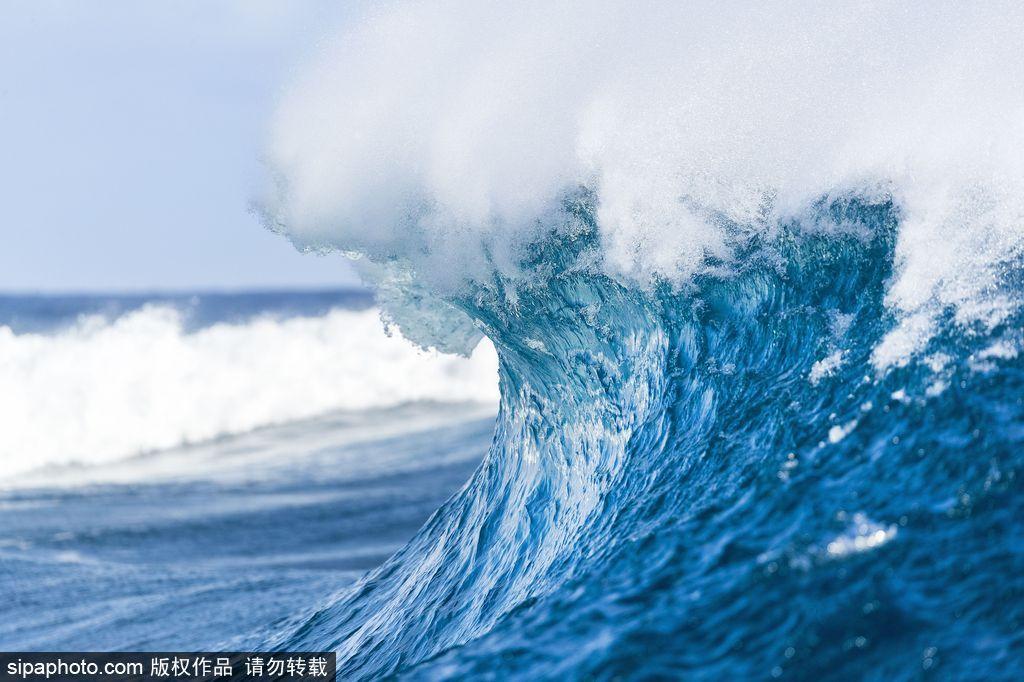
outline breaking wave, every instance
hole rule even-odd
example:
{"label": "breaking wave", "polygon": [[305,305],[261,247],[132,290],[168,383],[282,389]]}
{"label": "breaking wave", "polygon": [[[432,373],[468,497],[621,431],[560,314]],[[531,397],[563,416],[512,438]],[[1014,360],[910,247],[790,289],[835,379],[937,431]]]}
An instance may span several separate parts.
{"label": "breaking wave", "polygon": [[501,400],[494,442],[479,470],[401,552],[357,584],[267,638],[284,648],[334,648],[342,675],[370,679],[393,673],[419,678],[837,678],[913,679],[934,667],[950,678],[1012,676],[1021,672],[1024,554],[1013,529],[1024,510],[1022,479],[1021,249],[1024,237],[1024,53],[1018,47],[1024,21],[1019,5],[772,4],[761,7],[713,2],[639,8],[629,3],[526,3],[505,9],[459,2],[389,4],[331,45],[283,101],[268,154],[273,182],[261,204],[268,223],[302,248],[347,250],[378,288],[387,315],[416,343],[465,352],[485,334],[498,352]]}
{"label": "breaking wave", "polygon": [[70,327],[43,333],[17,332],[0,325],[0,412],[5,416],[0,431],[0,476],[55,464],[105,462],[148,451],[318,415],[330,411],[387,407],[418,400],[495,402],[496,361],[490,348],[481,348],[472,359],[445,357],[417,350],[402,340],[385,334],[377,310],[332,310],[321,316],[280,318],[269,316],[190,329],[181,310],[173,305],[151,304],[111,319],[102,315],[85,315]]}
{"label": "breaking wave", "polygon": [[[1021,491],[1024,369],[1020,356],[1023,314],[1009,303],[997,323],[961,323],[953,308],[945,309],[917,354],[881,366],[877,358],[900,323],[886,302],[901,214],[892,203],[825,202],[804,221],[780,225],[773,238],[747,245],[741,267],[727,277],[699,275],[687,289],[634,290],[578,264],[597,239],[594,212],[585,201],[567,211],[585,228],[572,240],[551,239],[524,266],[546,274],[542,285],[520,291],[514,312],[507,307],[500,281],[452,301],[483,328],[498,350],[501,400],[494,442],[478,472],[401,551],[376,571],[269,640],[286,648],[334,648],[340,653],[341,675],[369,679],[396,672],[417,679],[679,676],[693,679],[770,677],[910,679],[940,662],[953,679],[992,657],[1019,672],[1019,617],[1024,585],[1013,567],[1024,559],[1013,528],[1024,508]],[[995,296],[1018,301],[1020,263],[1008,264]],[[841,233],[819,230],[822,223],[854,228]]]}

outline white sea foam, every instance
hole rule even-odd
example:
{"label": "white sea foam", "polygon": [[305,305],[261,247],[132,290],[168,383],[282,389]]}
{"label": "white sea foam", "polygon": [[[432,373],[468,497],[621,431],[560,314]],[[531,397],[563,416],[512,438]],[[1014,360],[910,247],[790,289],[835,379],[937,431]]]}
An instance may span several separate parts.
{"label": "white sea foam", "polygon": [[837,536],[829,542],[826,547],[827,555],[832,558],[841,558],[854,554],[869,551],[882,546],[894,539],[898,532],[898,526],[894,524],[882,525],[874,522],[862,513],[855,513],[850,526],[846,532]]}
{"label": "white sea foam", "polygon": [[845,357],[845,351],[841,350],[837,350],[813,364],[809,373],[809,380],[813,386],[820,383],[823,379],[832,375],[840,367],[841,367]]}
{"label": "white sea foam", "polygon": [[585,184],[595,192],[604,269],[624,282],[643,287],[655,279],[686,280],[710,254],[729,259],[728,239],[709,217],[714,211],[756,230],[798,213],[819,196],[849,193],[895,200],[903,220],[898,248],[899,273],[889,292],[888,303],[909,320],[873,359],[883,369],[919,349],[931,328],[927,321],[940,306],[955,306],[961,322],[995,318],[1007,303],[986,296],[1002,262],[1018,254],[1024,242],[1024,80],[1024,8],[1018,3],[732,3],[524,2],[505,5],[443,0],[393,3],[373,10],[331,42],[282,100],[266,156],[277,188],[263,200],[271,220],[301,246],[358,251],[378,261],[402,260],[431,290],[448,290],[497,268],[514,274],[519,250],[533,238],[545,214],[566,190]]}
{"label": "white sea foam", "polygon": [[848,422],[842,425],[835,425],[830,428],[828,434],[828,439],[829,443],[834,444],[838,443],[851,433],[855,429],[859,422],[855,419]]}
{"label": "white sea foam", "polygon": [[111,321],[98,317],[82,318],[76,326],[56,334],[17,334],[0,325],[0,477],[49,464],[110,461],[144,451],[169,447],[342,409],[385,407],[416,400],[497,402],[497,366],[493,348],[485,344],[469,360],[419,351],[401,338],[386,336],[375,311],[334,310],[320,317],[258,318],[239,324],[218,324],[192,332],[185,330],[180,312],[174,307],[151,305]]}

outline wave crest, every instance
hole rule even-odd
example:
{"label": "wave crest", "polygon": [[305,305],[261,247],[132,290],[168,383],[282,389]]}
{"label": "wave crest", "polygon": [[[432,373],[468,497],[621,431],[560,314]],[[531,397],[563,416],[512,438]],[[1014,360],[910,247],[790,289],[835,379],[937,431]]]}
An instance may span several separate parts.
{"label": "wave crest", "polygon": [[[901,6],[873,3],[837,8],[798,1],[761,7],[693,3],[636,10],[629,2],[529,3],[503,8],[451,0],[437,3],[397,3],[373,12],[331,43],[282,101],[267,157],[276,185],[263,199],[268,222],[303,247],[347,250],[412,275],[429,293],[449,296],[500,274],[510,284],[509,304],[530,276],[519,265],[551,229],[563,228],[562,203],[584,186],[593,199],[600,271],[629,286],[684,285],[713,264],[736,267],[736,233],[763,234],[793,219],[804,219],[821,198],[856,195],[875,203],[892,202],[902,214],[896,272],[886,301],[896,311],[933,318],[938,308],[953,305],[967,318],[981,319],[986,290],[1001,263],[1018,256],[1024,241],[1024,105],[1024,54],[1016,47],[1024,28],[1024,11],[1014,3]],[[444,344],[444,334],[409,334],[426,343]],[[406,308],[427,300],[418,293]]]}

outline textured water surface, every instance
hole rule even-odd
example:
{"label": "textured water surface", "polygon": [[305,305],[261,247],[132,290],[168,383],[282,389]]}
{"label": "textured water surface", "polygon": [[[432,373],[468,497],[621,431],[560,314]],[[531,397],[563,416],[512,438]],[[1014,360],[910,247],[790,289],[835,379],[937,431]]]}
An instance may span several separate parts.
{"label": "textured water surface", "polygon": [[[593,243],[585,228],[572,240],[552,238],[525,266],[546,274],[543,285],[522,292],[513,311],[486,286],[455,302],[476,319],[499,352],[502,401],[493,445],[473,477],[401,551],[295,630],[269,640],[280,646],[337,649],[341,675],[369,679],[392,673],[415,679],[455,678],[913,679],[934,674],[944,679],[1011,679],[1024,671],[1024,552],[1020,540],[1024,376],[1019,352],[1021,316],[1012,305],[990,325],[965,325],[943,312],[919,349],[888,365],[882,351],[898,337],[900,321],[884,304],[900,213],[890,204],[853,200],[820,203],[811,223],[781,225],[773,236],[748,241],[742,267],[727,276],[708,274],[687,288],[632,289],[577,264]],[[1008,263],[995,287],[1009,296],[1019,294],[1016,265]],[[585,227],[591,215],[585,202],[568,210]]]}
{"label": "textured water surface", "polygon": [[493,421],[480,407],[421,405],[388,410],[337,414],[102,466],[55,468],[7,482],[0,490],[0,597],[4,602],[0,647],[7,650],[211,650],[251,647],[394,553],[471,472],[490,437]]}

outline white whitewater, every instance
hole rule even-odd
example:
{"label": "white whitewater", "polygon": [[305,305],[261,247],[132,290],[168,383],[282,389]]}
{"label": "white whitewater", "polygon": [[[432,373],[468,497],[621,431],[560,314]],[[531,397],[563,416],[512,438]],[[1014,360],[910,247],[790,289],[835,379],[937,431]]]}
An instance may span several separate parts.
{"label": "white whitewater", "polygon": [[[906,321],[874,356],[879,370],[902,361],[928,338],[936,312],[952,306],[963,323],[991,324],[1007,314],[1008,306],[985,295],[1004,262],[1019,255],[1024,245],[1024,82],[1024,8],[1018,3],[847,3],[842,13],[829,4],[796,1],[766,4],[706,2],[648,4],[640,11],[629,1],[527,2],[502,7],[456,0],[429,3],[397,2],[375,9],[327,46],[282,101],[267,151],[274,186],[263,201],[270,225],[306,248],[340,248],[404,270],[430,291],[449,293],[499,270],[514,282],[522,253],[551,223],[544,218],[567,192],[584,185],[594,194],[601,247],[596,266],[631,287],[659,281],[683,284],[709,260],[728,263],[736,237],[723,227],[727,222],[750,234],[769,229],[823,198],[852,195],[893,202],[900,211],[899,269],[887,301]],[[438,339],[409,323],[402,330],[428,344]]]}
{"label": "white whitewater", "polygon": [[194,331],[186,330],[181,312],[172,306],[150,305],[112,320],[97,316],[82,317],[73,327],[53,334],[17,333],[0,325],[0,414],[4,415],[0,436],[0,477],[54,464],[105,462],[144,452],[310,417],[330,411],[388,407],[416,401],[497,403],[497,360],[489,344],[482,344],[471,359],[420,351],[401,338],[386,335],[376,310],[357,311],[336,309],[322,316],[281,319],[266,316],[235,324],[220,323]]}

